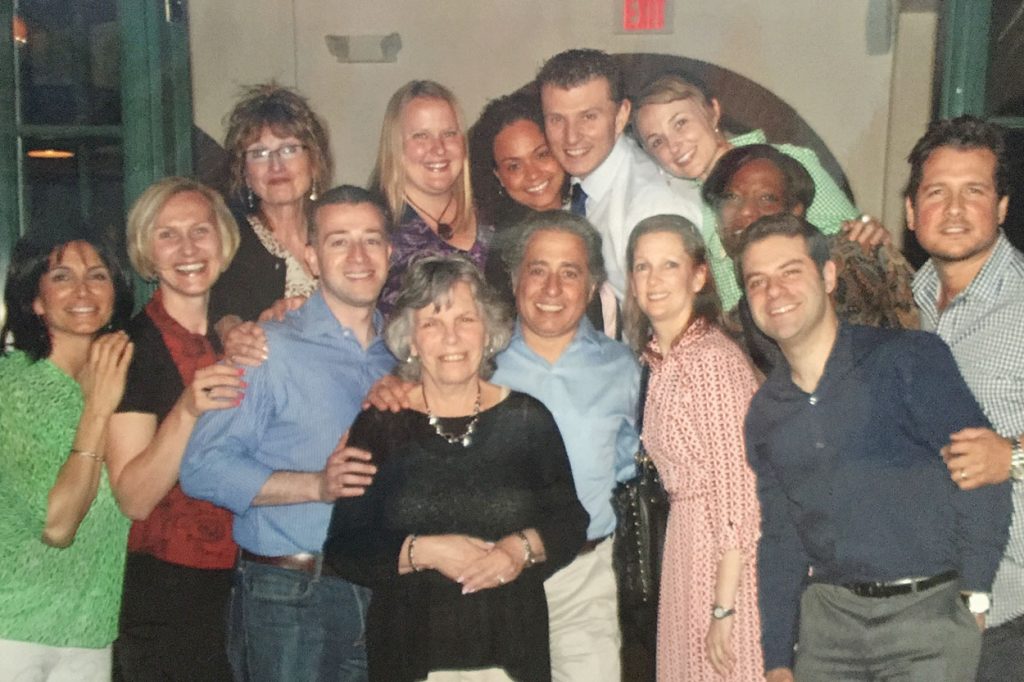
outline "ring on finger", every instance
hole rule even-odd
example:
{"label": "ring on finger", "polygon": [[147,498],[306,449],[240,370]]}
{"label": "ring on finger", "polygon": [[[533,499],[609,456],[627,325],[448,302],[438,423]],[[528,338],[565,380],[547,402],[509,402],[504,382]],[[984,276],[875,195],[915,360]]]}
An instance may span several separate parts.
{"label": "ring on finger", "polygon": [[502,576],[498,576],[497,579],[499,584],[503,585],[505,584],[505,580]]}
{"label": "ring on finger", "polygon": [[965,469],[960,470],[960,480],[965,480],[969,477]]}

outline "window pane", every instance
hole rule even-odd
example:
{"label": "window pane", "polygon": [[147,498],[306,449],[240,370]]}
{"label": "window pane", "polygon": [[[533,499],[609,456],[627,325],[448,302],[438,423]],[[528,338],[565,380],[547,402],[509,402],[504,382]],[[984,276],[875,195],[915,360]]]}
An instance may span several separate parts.
{"label": "window pane", "polygon": [[[119,246],[124,242],[123,161],[120,140],[95,137],[55,141],[26,137],[23,142],[26,155],[23,161],[27,226],[28,230],[45,230],[52,233],[74,235],[80,227]],[[54,158],[55,154],[47,152],[69,152],[74,155],[67,158]]]}
{"label": "window pane", "polygon": [[986,113],[995,116],[1005,116],[1024,117],[1024,24],[1024,0],[992,0],[992,4],[986,96]]}
{"label": "window pane", "polygon": [[120,37],[114,1],[110,0],[21,0],[16,9],[25,29],[18,49],[21,104],[21,123],[57,125],[78,124],[119,124],[121,119],[119,78],[120,52]]}

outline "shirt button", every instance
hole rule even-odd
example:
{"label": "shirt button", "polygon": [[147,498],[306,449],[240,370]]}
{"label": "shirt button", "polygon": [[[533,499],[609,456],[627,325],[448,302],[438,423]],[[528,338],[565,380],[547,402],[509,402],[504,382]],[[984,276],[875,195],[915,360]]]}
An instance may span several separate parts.
{"label": "shirt button", "polygon": [[811,395],[809,398],[809,404],[812,405],[816,405],[818,401],[818,399],[816,395]]}

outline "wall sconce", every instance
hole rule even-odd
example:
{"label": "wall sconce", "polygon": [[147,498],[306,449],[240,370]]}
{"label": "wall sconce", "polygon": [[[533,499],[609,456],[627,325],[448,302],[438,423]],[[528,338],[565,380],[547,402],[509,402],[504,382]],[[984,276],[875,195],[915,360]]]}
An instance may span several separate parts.
{"label": "wall sconce", "polygon": [[395,32],[385,36],[377,35],[343,36],[335,35],[325,35],[325,42],[328,50],[340,63],[379,63],[396,62],[398,53],[403,45],[399,33]]}

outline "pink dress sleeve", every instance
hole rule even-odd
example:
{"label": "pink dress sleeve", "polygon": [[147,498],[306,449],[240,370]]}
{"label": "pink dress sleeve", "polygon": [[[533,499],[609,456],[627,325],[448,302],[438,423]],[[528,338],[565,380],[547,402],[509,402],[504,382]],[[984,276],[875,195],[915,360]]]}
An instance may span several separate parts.
{"label": "pink dress sleeve", "polygon": [[757,388],[757,381],[753,371],[739,349],[719,331],[715,330],[708,335],[706,349],[691,355],[694,363],[689,374],[695,378],[694,399],[691,405],[694,423],[703,456],[702,463],[710,469],[709,481],[712,493],[709,498],[715,531],[715,541],[719,559],[727,550],[739,548],[748,559],[753,559],[760,533],[760,515],[755,476],[747,463],[743,433],[744,420],[753,394]]}

